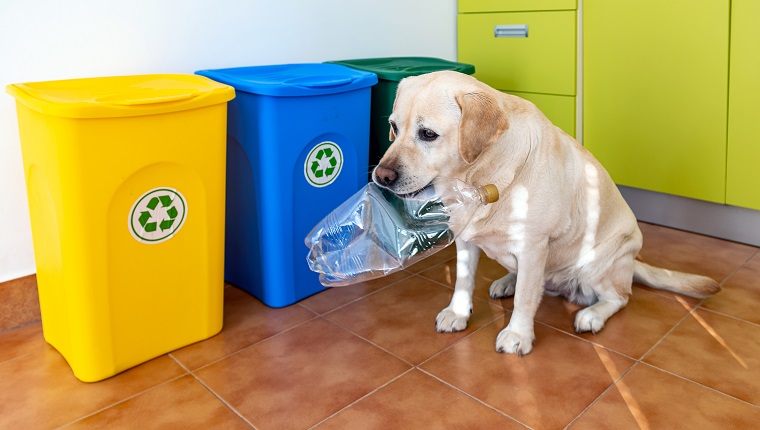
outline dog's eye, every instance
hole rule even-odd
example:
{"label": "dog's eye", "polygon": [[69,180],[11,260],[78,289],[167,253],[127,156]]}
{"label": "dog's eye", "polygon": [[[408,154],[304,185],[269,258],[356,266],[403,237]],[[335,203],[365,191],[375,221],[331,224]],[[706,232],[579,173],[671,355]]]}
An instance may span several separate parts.
{"label": "dog's eye", "polygon": [[419,130],[419,138],[426,141],[431,141],[435,140],[438,136],[438,134],[431,130],[426,128],[424,128]]}

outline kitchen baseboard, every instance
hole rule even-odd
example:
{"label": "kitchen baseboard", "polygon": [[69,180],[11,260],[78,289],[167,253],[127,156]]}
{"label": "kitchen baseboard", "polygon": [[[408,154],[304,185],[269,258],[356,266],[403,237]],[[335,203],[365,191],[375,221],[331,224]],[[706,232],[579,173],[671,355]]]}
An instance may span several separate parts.
{"label": "kitchen baseboard", "polygon": [[40,310],[38,293],[37,288],[36,275],[30,275],[20,278],[14,279],[0,283],[0,332],[4,331],[36,321],[40,320]]}
{"label": "kitchen baseboard", "polygon": [[619,186],[620,191],[639,221],[660,225],[755,246],[760,246],[760,211],[687,198],[624,186]]}

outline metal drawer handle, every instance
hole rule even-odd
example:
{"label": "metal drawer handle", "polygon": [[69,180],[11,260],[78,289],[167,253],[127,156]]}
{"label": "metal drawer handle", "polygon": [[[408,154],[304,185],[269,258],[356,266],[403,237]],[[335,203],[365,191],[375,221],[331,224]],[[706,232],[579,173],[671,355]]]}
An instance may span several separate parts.
{"label": "metal drawer handle", "polygon": [[515,24],[513,25],[498,25],[494,26],[494,37],[499,38],[528,38],[528,24]]}

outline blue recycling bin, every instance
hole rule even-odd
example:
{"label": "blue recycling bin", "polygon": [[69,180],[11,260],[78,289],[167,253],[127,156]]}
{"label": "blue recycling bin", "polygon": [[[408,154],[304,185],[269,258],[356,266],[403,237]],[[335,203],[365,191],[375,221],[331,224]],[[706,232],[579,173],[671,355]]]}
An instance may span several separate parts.
{"label": "blue recycling bin", "polygon": [[249,292],[270,307],[284,307],[323,290],[317,275],[309,270],[303,240],[313,226],[367,183],[371,86],[378,82],[375,74],[333,64],[286,64],[197,71],[202,75],[235,88],[237,96],[228,106],[227,173],[225,259],[225,280]]}

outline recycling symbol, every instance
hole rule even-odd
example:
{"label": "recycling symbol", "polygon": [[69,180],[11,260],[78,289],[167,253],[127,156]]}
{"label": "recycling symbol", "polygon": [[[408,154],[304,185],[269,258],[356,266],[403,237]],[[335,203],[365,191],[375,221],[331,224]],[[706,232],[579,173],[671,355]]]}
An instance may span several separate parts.
{"label": "recycling symbol", "polygon": [[180,192],[171,188],[157,188],[144,193],[133,205],[129,217],[129,224],[130,232],[135,239],[142,243],[159,243],[170,239],[182,226],[187,216],[187,202]]}
{"label": "recycling symbol", "polygon": [[[146,207],[151,211],[144,211],[140,212],[139,222],[146,232],[155,232],[158,226],[162,231],[169,230],[175,221],[179,212],[172,204],[172,198],[168,195],[162,195],[157,197],[152,197]],[[160,222],[160,224],[156,221],[148,222],[154,219],[152,212],[154,212],[160,203],[163,207],[167,208],[166,213],[168,217]]]}
{"label": "recycling symbol", "polygon": [[313,186],[318,187],[323,187],[328,185],[335,181],[339,175],[341,171],[343,163],[343,154],[339,146],[335,142],[325,141],[314,146],[306,158],[304,166],[304,175],[309,183]]}
{"label": "recycling symbol", "polygon": [[[332,175],[337,164],[337,160],[335,156],[333,156],[333,149],[329,148],[320,149],[316,155],[316,160],[312,162],[310,169],[316,178],[320,178],[324,176],[328,176]],[[322,163],[323,159],[327,161],[327,163]],[[330,167],[323,167],[323,164]]]}

